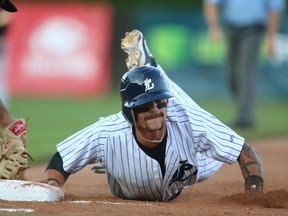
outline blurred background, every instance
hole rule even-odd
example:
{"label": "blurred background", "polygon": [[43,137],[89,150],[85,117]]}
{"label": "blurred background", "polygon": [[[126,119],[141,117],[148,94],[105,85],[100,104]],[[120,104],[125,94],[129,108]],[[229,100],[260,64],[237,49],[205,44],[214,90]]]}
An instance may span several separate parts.
{"label": "blurred background", "polygon": [[[7,35],[6,52],[7,52],[8,92],[13,96],[33,95],[38,96],[70,96],[97,95],[108,92],[116,85],[116,89],[120,77],[126,71],[125,62],[125,55],[120,48],[120,41],[126,32],[135,28],[141,30],[145,35],[152,52],[158,61],[170,76],[195,98],[212,97],[228,97],[223,67],[225,47],[225,41],[211,42],[207,35],[207,28],[202,9],[203,1],[119,1],[115,0],[107,1],[35,1],[21,0],[16,2],[19,12],[11,14]],[[277,54],[272,60],[263,51],[260,73],[258,77],[258,97],[263,98],[272,97],[287,98],[288,92],[288,15],[286,11],[282,14],[277,39]]]}
{"label": "blurred background", "polygon": [[[180,0],[176,1],[148,0],[143,1],[135,0],[86,1],[20,0],[14,0],[18,8],[18,13],[7,13],[0,18],[6,27],[1,40],[4,65],[1,69],[0,96],[13,114],[19,117],[24,116],[30,116],[28,123],[30,130],[29,134],[30,150],[36,157],[36,161],[46,160],[55,150],[55,144],[77,130],[95,121],[101,116],[116,112],[121,109],[118,88],[120,78],[127,69],[125,63],[126,55],[120,48],[120,42],[126,32],[135,29],[141,30],[146,37],[150,49],[157,60],[173,80],[177,83],[203,107],[227,123],[233,114],[234,106],[225,80],[224,59],[226,48],[225,41],[212,42],[208,39],[207,30],[207,25],[204,18],[202,0]],[[279,134],[288,134],[288,13],[286,9],[281,16],[278,33],[276,39],[276,55],[272,58],[266,55],[263,48],[260,67],[257,80],[257,112],[258,124],[256,128],[248,131],[238,131],[249,138]]]}

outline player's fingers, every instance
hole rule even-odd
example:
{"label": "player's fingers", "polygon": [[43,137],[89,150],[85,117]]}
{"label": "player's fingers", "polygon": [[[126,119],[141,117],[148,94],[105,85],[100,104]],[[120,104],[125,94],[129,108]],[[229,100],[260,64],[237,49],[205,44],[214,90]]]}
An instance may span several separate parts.
{"label": "player's fingers", "polygon": [[56,179],[52,178],[48,179],[43,179],[37,178],[33,180],[30,181],[36,182],[48,184],[54,186],[60,187],[60,185],[58,181]]}
{"label": "player's fingers", "polygon": [[95,165],[90,169],[96,173],[105,173],[105,167],[104,166],[100,164],[101,165]]}

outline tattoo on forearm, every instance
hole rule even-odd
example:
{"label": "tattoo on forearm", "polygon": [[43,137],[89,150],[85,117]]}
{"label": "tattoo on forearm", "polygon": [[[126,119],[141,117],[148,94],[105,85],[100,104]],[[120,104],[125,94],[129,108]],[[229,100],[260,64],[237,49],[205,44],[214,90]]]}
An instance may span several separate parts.
{"label": "tattoo on forearm", "polygon": [[263,175],[263,171],[262,162],[258,154],[253,147],[245,143],[238,159],[241,170],[244,177],[246,177],[250,175],[257,175],[261,176]]}

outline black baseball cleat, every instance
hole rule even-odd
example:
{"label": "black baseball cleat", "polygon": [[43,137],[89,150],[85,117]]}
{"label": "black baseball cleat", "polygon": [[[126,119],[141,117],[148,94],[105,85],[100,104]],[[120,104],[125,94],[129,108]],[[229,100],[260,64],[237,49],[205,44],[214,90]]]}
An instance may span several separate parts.
{"label": "black baseball cleat", "polygon": [[134,30],[126,33],[124,38],[121,40],[121,49],[128,54],[128,56],[126,60],[126,64],[128,69],[132,69],[136,67],[146,65],[157,66],[156,60],[155,59],[151,53],[147,46],[146,41],[142,33],[138,30]]}

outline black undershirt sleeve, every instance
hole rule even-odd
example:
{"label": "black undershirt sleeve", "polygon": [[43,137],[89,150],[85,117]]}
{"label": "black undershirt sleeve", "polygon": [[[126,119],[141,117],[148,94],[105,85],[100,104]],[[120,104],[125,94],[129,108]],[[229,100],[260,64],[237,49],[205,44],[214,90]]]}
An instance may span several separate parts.
{"label": "black undershirt sleeve", "polygon": [[53,169],[59,171],[64,177],[65,181],[67,180],[71,173],[66,172],[63,168],[63,161],[59,153],[60,152],[56,152],[52,158],[51,159],[46,169],[46,170],[49,169]]}

